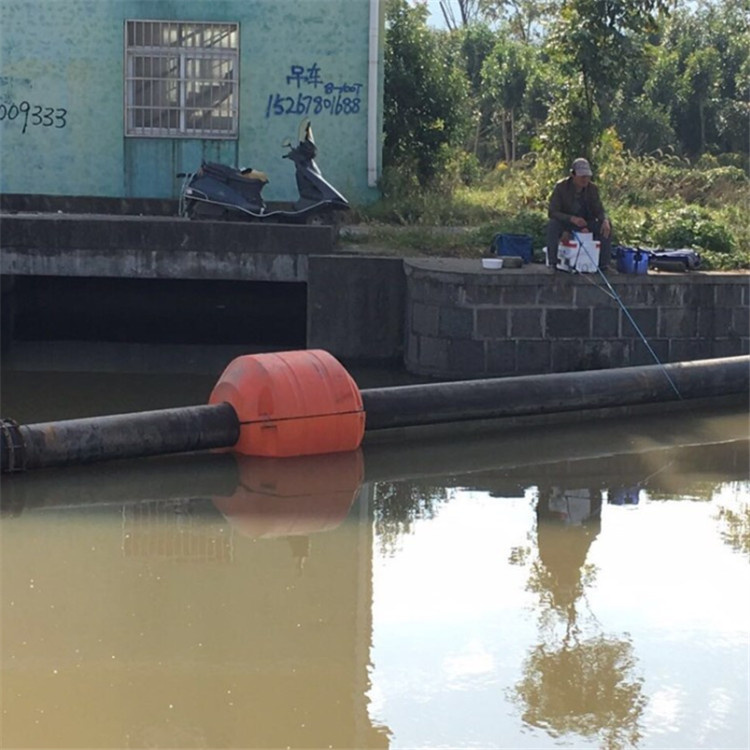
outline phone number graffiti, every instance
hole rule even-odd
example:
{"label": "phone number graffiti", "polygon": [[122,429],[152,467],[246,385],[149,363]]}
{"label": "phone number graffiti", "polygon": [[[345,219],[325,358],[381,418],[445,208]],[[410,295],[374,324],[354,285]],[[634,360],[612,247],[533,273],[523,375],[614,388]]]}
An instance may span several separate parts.
{"label": "phone number graffiti", "polygon": [[[296,89],[296,94],[273,93],[268,96],[265,117],[289,115],[305,115],[327,113],[335,116],[360,114],[361,108],[361,92],[364,84],[346,82],[339,84],[323,80],[319,66],[315,63],[309,67],[298,65],[290,65],[290,74],[286,76],[287,85]],[[302,91],[303,87],[313,89],[313,93],[309,94]]]}
{"label": "phone number graffiti", "polygon": [[0,103],[0,122],[4,121],[11,122],[18,121],[21,126],[21,132],[25,134],[29,126],[61,129],[66,127],[68,110],[61,108],[49,107],[42,105],[33,105],[25,100],[17,104],[13,102],[7,103]]}

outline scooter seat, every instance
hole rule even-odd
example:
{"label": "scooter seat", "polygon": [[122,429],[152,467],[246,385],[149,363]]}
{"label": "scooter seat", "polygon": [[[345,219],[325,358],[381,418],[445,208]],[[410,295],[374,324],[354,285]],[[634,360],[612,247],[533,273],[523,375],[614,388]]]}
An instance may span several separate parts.
{"label": "scooter seat", "polygon": [[230,166],[219,163],[206,162],[201,166],[204,173],[224,180],[237,179],[244,179],[240,171]]}

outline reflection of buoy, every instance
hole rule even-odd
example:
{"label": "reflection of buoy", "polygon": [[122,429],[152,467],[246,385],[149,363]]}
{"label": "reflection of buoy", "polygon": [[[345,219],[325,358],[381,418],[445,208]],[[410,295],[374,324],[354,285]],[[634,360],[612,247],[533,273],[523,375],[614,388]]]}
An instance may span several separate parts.
{"label": "reflection of buoy", "polygon": [[359,446],[364,433],[365,418],[359,389],[347,371],[333,356],[322,350],[305,350],[243,356],[232,361],[224,371],[210,396],[209,404],[230,403],[234,408],[240,423],[240,436],[232,450],[245,455],[284,457],[351,451]]}
{"label": "reflection of buoy", "polygon": [[299,536],[333,529],[342,523],[347,516],[364,478],[364,463],[360,450],[321,456],[304,456],[292,458],[278,458],[237,456],[241,483],[231,497],[213,497],[213,503],[238,531],[253,538],[267,538],[283,536]]}

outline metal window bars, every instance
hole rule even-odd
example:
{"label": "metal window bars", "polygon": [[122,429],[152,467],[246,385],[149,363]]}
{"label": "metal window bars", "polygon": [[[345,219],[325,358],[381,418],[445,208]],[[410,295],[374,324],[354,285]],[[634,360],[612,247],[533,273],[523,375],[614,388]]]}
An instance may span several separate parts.
{"label": "metal window bars", "polygon": [[125,89],[126,136],[233,138],[237,136],[238,124],[239,24],[191,22],[128,20],[125,29],[126,70]]}

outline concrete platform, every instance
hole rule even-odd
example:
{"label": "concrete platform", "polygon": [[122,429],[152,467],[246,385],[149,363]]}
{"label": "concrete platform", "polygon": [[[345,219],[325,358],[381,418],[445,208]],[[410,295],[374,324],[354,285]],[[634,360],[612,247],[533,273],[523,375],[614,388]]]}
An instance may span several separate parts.
{"label": "concrete platform", "polygon": [[335,232],[334,227],[240,222],[191,221],[182,217],[18,212],[0,214],[0,271],[1,275],[88,276],[134,278],[212,279],[270,281],[307,281],[307,257],[312,254],[325,255],[335,252]]}

